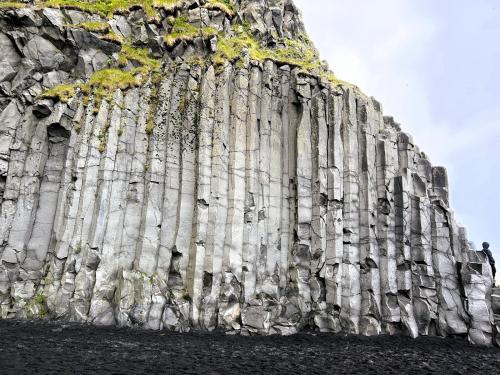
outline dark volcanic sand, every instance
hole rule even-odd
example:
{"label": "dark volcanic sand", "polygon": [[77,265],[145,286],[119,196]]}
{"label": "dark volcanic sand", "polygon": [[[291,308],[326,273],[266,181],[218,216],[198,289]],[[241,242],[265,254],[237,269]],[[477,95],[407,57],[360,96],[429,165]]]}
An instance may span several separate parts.
{"label": "dark volcanic sand", "polygon": [[0,321],[0,374],[7,374],[167,374],[337,374],[468,374],[500,374],[500,349],[473,347],[461,340],[433,338],[422,338],[414,340],[404,337],[366,337],[308,333],[287,337],[252,337],[230,336],[219,333],[196,333],[182,334],[125,329],[103,328],[70,324],[35,322]]}

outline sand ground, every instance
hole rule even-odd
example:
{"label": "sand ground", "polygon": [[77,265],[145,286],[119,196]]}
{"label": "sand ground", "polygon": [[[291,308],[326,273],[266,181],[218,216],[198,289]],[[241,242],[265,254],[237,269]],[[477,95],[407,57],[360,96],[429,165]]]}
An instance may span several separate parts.
{"label": "sand ground", "polygon": [[132,329],[100,328],[85,325],[41,322],[10,321],[0,321],[0,374],[232,374],[447,374],[500,374],[500,348],[474,347],[459,339],[423,338],[415,340],[404,337],[368,337],[307,333],[286,337],[247,337],[227,335],[220,333],[195,333],[181,334],[166,332],[155,332]]}

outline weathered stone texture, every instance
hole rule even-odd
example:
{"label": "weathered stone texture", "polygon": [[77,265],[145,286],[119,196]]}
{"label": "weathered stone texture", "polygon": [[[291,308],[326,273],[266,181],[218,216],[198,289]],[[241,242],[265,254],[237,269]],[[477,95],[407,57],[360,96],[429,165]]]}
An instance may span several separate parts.
{"label": "weathered stone texture", "polygon": [[[291,334],[305,328],[370,335],[404,333],[410,335],[467,335],[472,343],[489,344],[500,336],[493,324],[490,271],[484,257],[468,249],[465,231],[457,226],[450,209],[446,169],[434,167],[392,119],[383,116],[380,104],[351,86],[333,86],[294,67],[268,61],[216,66],[191,64],[180,55],[164,63],[160,80],[113,94],[113,100],[87,102],[78,96],[65,103],[35,100],[40,91],[63,82],[71,70],[86,78],[114,53],[114,47],[91,39],[84,31],[65,40],[60,33],[66,19],[83,21],[87,15],[76,11],[43,10],[44,19],[32,9],[22,10],[34,25],[13,31],[7,25],[15,14],[3,15],[0,116],[0,316],[25,318],[43,314],[82,322],[185,331],[193,328],[234,330],[246,334]],[[242,15],[258,33],[274,32],[294,37],[304,28],[292,2],[272,1],[240,1]],[[153,41],[135,15],[114,17],[109,23],[118,34],[146,41]],[[209,11],[206,22],[229,22],[216,12]],[[43,23],[54,37],[35,32]],[[153,114],[154,130],[147,131],[149,113]],[[107,132],[105,147],[101,146],[103,130]],[[498,297],[492,300],[498,315]]]}

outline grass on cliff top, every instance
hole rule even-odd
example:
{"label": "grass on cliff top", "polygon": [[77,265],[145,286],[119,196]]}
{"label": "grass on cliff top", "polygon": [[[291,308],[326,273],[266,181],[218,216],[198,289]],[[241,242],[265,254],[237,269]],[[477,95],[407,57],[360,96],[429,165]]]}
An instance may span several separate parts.
{"label": "grass on cliff top", "polygon": [[251,34],[247,26],[244,25],[234,26],[234,34],[229,36],[220,35],[217,45],[217,51],[212,58],[215,65],[223,65],[227,61],[233,62],[237,61],[247,52],[251,60],[260,61],[271,60],[279,64],[288,65],[300,68],[305,73],[323,78],[335,85],[352,85],[337,78],[334,73],[325,69],[313,44],[306,36],[302,36],[297,39],[282,38],[278,40],[278,45],[272,48],[262,46],[258,40]]}
{"label": "grass on cliff top", "polygon": [[24,3],[12,1],[0,1],[0,9],[17,9],[22,8],[26,6],[26,4]]}
{"label": "grass on cliff top", "polygon": [[[79,0],[35,0],[36,5],[42,7],[53,7],[58,8],[65,7],[77,9],[93,13],[98,13],[107,16],[128,11],[134,7],[142,7],[149,17],[156,17],[156,8],[161,8],[170,10],[185,3],[185,0]],[[232,17],[235,12],[232,0],[208,0],[205,6],[208,9],[216,9],[221,11]],[[18,1],[0,1],[0,9],[4,8],[9,9],[15,9],[24,7],[28,4]]]}
{"label": "grass on cliff top", "polygon": [[44,7],[57,7],[55,8],[66,7],[73,8],[92,13],[98,13],[109,17],[116,13],[121,13],[129,11],[132,7],[141,7],[149,17],[153,18],[157,16],[157,8],[161,8],[169,10],[183,4],[186,0],[85,0],[37,0],[36,5]]}
{"label": "grass on cliff top", "polygon": [[263,47],[255,37],[243,26],[235,26],[235,35],[229,36],[223,36],[219,38],[217,46],[217,51],[214,56],[214,62],[218,65],[225,63],[225,61],[236,61],[247,51],[251,59],[259,61],[272,60],[279,63],[291,65],[303,68],[305,70],[310,71],[321,67],[321,63],[317,52],[311,42],[304,38],[297,40],[284,38],[279,41],[279,45],[275,48]]}

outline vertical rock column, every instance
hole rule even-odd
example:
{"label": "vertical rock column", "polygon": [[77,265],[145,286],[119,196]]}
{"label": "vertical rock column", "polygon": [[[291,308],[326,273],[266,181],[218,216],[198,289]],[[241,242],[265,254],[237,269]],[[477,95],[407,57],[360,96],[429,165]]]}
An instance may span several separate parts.
{"label": "vertical rock column", "polygon": [[[77,156],[81,146],[81,138],[77,131],[71,131],[67,153],[65,156],[65,161],[64,170],[61,179],[61,183],[52,233],[52,237],[48,255],[44,261],[44,268],[45,272],[43,286],[40,287],[40,292],[47,297],[45,302],[52,308],[52,312],[57,316],[65,314],[68,310],[69,301],[74,290],[74,283],[75,275],[73,266],[72,272],[64,274],[65,278],[63,279],[63,272],[66,265],[69,248],[68,239],[63,237],[68,234],[67,227],[72,227],[74,215],[77,205],[71,202],[71,198],[76,192],[78,184],[78,174],[76,170]],[[80,125],[80,133],[82,133],[81,125],[84,121],[85,112],[85,108],[82,102],[75,98],[70,103],[76,110],[69,126],[71,130]],[[64,253],[63,257],[58,257],[61,247]],[[59,294],[59,290],[64,291]]]}
{"label": "vertical rock column", "polygon": [[344,93],[344,109],[342,117],[342,137],[344,148],[344,162],[343,175],[344,191],[343,230],[344,234],[343,239],[344,245],[342,271],[342,290],[341,321],[344,330],[351,333],[359,333],[359,322],[361,310],[360,259],[359,237],[360,221],[359,180],[358,124],[357,119],[356,98],[353,90],[349,89]]}
{"label": "vertical rock column", "polygon": [[431,211],[432,207],[428,194],[429,189],[432,183],[431,168],[430,163],[420,154],[416,156],[417,171],[413,173],[412,178],[413,188],[414,194],[411,199],[411,208],[412,212],[411,227],[411,249],[412,261],[411,265],[413,278],[413,303],[414,313],[420,335],[424,335],[435,334],[437,315],[437,306],[438,302],[433,264],[432,249],[431,224]]}
{"label": "vertical rock column", "polygon": [[455,258],[453,253],[451,232],[452,224],[451,214],[447,207],[447,193],[448,187],[447,182],[446,169],[439,167],[432,168],[433,184],[433,201],[434,203],[431,216],[432,230],[433,263],[437,287],[439,304],[438,309],[438,333],[445,336],[449,334],[467,334],[466,316],[460,292]]}
{"label": "vertical rock column", "polygon": [[358,99],[357,106],[357,115],[359,127],[358,137],[359,141],[360,180],[360,242],[361,294],[362,299],[361,308],[360,333],[366,335],[376,335],[381,333],[381,316],[380,265],[379,247],[377,241],[377,190],[376,145],[376,136],[381,126],[380,105],[372,100],[362,101]]}
{"label": "vertical rock column", "polygon": [[116,168],[116,157],[119,143],[118,130],[122,114],[120,108],[123,102],[123,95],[119,91],[114,94],[114,103],[108,115],[107,122],[101,133],[107,132],[106,139],[106,148],[101,154],[99,177],[96,204],[94,211],[94,221],[92,225],[92,232],[89,245],[99,259],[102,266],[97,269],[95,275],[95,283],[90,293],[90,301],[89,320],[98,324],[110,325],[115,323],[114,308],[114,303],[113,299],[116,287],[115,282],[117,271],[112,265],[114,258],[113,247],[105,240],[109,241],[108,225],[112,225],[109,219],[111,204],[111,197],[113,181],[113,173]]}
{"label": "vertical rock column", "polygon": [[[49,241],[45,237],[50,237],[50,233],[40,233],[41,217],[37,216],[40,200],[40,186],[50,151],[52,154],[52,159],[46,172],[52,176],[60,179],[60,171],[49,172],[61,157],[58,145],[52,147],[54,143],[49,143],[48,126],[50,122],[38,121],[32,114],[28,114],[24,119],[11,146],[12,150],[7,175],[4,197],[5,202],[2,206],[2,239],[0,251],[0,304],[2,311],[2,316],[7,316],[11,309],[11,305],[15,305],[13,311],[20,316],[25,315],[23,309],[35,292],[35,284],[39,280],[30,280],[30,276],[35,276],[22,265],[33,260],[34,242],[28,249],[29,241],[32,235],[41,236],[40,252],[45,252],[44,243]],[[51,216],[46,218],[50,227],[54,219],[53,209],[49,203],[46,214]],[[53,205],[55,196],[44,190],[43,195],[51,198]],[[51,189],[50,185],[45,184],[44,188]],[[56,125],[51,129],[56,130]],[[10,125],[10,120],[6,125]]]}
{"label": "vertical rock column", "polygon": [[[25,245],[25,253],[19,264],[19,273],[17,278],[11,285],[14,307],[20,316],[34,314],[36,317],[36,311],[29,311],[37,308],[42,315],[45,311],[44,301],[30,302],[37,292],[38,287],[43,275],[43,268],[50,244],[61,183],[69,140],[70,132],[58,123],[50,123],[56,119],[50,118],[45,122],[41,122],[39,126],[46,127],[48,156],[40,179],[39,201],[33,223],[29,240]],[[26,305],[28,311],[22,312]]]}
{"label": "vertical rock column", "polygon": [[228,177],[228,204],[227,219],[225,224],[226,234],[223,251],[222,274],[222,281],[219,305],[219,322],[227,319],[228,314],[232,315],[231,324],[238,324],[238,319],[233,319],[241,310],[240,302],[242,290],[241,286],[242,276],[244,218],[245,198],[245,191],[246,127],[248,95],[248,68],[243,68],[234,71],[233,82],[233,91],[231,97],[231,105],[230,122],[226,125],[229,129],[229,134],[227,146],[229,150]]}
{"label": "vertical rock column", "polygon": [[312,150],[311,141],[311,117],[310,112],[311,100],[311,87],[307,78],[296,75],[296,90],[301,111],[296,131],[296,157],[297,207],[295,229],[297,238],[294,244],[293,253],[293,261],[294,265],[292,271],[291,280],[296,283],[298,290],[298,302],[302,317],[307,316],[311,309],[310,271],[311,251],[311,241],[312,201],[312,167],[311,154]]}
{"label": "vertical rock column", "polygon": [[66,199],[61,201],[56,213],[56,217],[61,218],[58,226],[54,228],[54,244],[50,255],[44,293],[48,296],[47,301],[49,309],[57,316],[63,316],[68,313],[70,301],[75,290],[75,281],[77,270],[81,268],[82,246],[75,232],[81,206],[81,195],[84,189],[87,173],[87,166],[86,159],[90,156],[91,144],[90,140],[93,133],[94,116],[92,105],[85,109],[82,103],[78,103],[78,109],[72,124],[78,124],[80,129],[78,135],[75,131],[72,136],[74,140],[72,158],[68,156],[66,166],[71,177],[71,182],[67,188],[67,193],[63,195]]}
{"label": "vertical rock column", "polygon": [[[203,320],[205,325],[210,327],[225,326],[231,327],[233,315],[239,315],[239,310],[220,310],[217,315],[217,306],[220,296],[222,277],[222,262],[225,237],[225,230],[220,230],[226,226],[228,202],[227,192],[228,186],[228,165],[229,151],[227,146],[229,142],[228,126],[230,119],[230,82],[232,74],[232,68],[229,64],[216,78],[215,115],[213,137],[211,190],[207,232],[208,238],[206,247],[205,270],[208,274],[206,278],[211,278],[211,285],[207,285],[204,298]],[[236,322],[234,328],[239,328]]]}
{"label": "vertical rock column", "polygon": [[377,146],[377,188],[378,204],[377,231],[380,259],[381,295],[381,312],[382,328],[383,332],[390,334],[397,332],[401,321],[401,314],[398,299],[397,256],[396,251],[395,220],[396,219],[395,194],[395,182],[398,170],[397,135],[393,124],[390,118],[384,118],[384,130],[379,134]]}
{"label": "vertical rock column", "polygon": [[215,101],[215,76],[213,67],[209,67],[201,82],[199,110],[200,110],[199,119],[197,190],[197,201],[194,242],[191,246],[190,263],[188,270],[190,277],[188,285],[188,290],[192,298],[192,310],[191,314],[193,323],[196,327],[211,328],[206,326],[200,318],[202,306],[203,290],[211,286],[212,274],[205,271],[206,246],[208,238],[207,227],[208,229],[208,217],[210,204],[211,178],[212,165],[211,160],[213,145],[213,136]]}
{"label": "vertical rock column", "polygon": [[324,312],[326,308],[325,295],[325,281],[324,268],[326,257],[326,219],[328,204],[328,180],[327,176],[328,166],[328,131],[326,117],[328,90],[324,89],[320,85],[315,85],[312,101],[312,135],[311,139],[312,145],[312,176],[313,204],[311,230],[312,239],[311,244],[311,280],[310,278],[312,305],[315,316]]}
{"label": "vertical rock column", "polygon": [[492,278],[491,269],[484,253],[473,251],[465,251],[463,254],[465,260],[462,270],[462,279],[464,283],[465,294],[467,299],[466,304],[467,311],[470,318],[470,324],[468,332],[468,339],[472,344],[483,345],[491,345],[493,337],[493,319],[491,301],[491,294]]}
{"label": "vertical rock column", "polygon": [[399,175],[395,180],[395,201],[396,223],[395,231],[396,233],[396,244],[398,292],[398,301],[401,313],[401,321],[409,335],[412,337],[418,337],[418,328],[415,320],[412,303],[412,284],[411,261],[411,198],[413,194],[412,175],[412,171],[414,168],[414,148],[412,139],[406,133],[399,133],[397,142],[398,142]]}
{"label": "vertical rock column", "polygon": [[339,314],[341,309],[342,301],[343,241],[343,173],[344,169],[343,158],[343,145],[341,132],[343,108],[343,97],[337,91],[331,91],[328,96],[327,105],[328,145],[327,144],[328,160],[327,180],[328,188],[328,204],[326,216],[326,234],[324,276],[326,293],[325,297],[326,305],[326,314],[316,318],[316,323],[321,330],[340,331],[341,327]]}
{"label": "vertical rock column", "polygon": [[258,66],[251,66],[250,71],[248,101],[248,110],[246,140],[246,195],[244,219],[243,258],[243,279],[244,297],[247,302],[255,295],[257,286],[258,272],[258,258],[260,250],[259,234],[258,230],[259,222],[260,192],[259,185],[259,150],[260,110],[261,82],[262,72]]}

